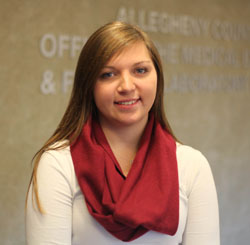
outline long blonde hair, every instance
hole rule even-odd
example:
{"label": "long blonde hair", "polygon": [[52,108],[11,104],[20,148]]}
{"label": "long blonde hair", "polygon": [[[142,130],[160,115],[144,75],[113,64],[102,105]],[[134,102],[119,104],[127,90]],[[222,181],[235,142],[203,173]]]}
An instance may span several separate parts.
{"label": "long blonde hair", "polygon": [[[119,53],[126,47],[136,42],[140,41],[144,43],[154,64],[157,74],[157,87],[156,98],[150,112],[154,113],[155,117],[166,130],[176,139],[173,133],[165,115],[163,102],[164,84],[163,70],[159,54],[153,43],[145,32],[144,32],[136,26],[121,22],[113,22],[105,25],[100,28],[92,34],[84,46],[81,52],[76,69],[73,88],[68,106],[62,119],[52,136],[47,140],[43,146],[35,155],[33,159],[34,166],[30,182],[30,187],[32,184],[32,197],[34,193],[36,203],[39,211],[43,214],[43,210],[39,200],[37,178],[37,171],[40,159],[43,153],[48,150],[61,148],[70,145],[79,135],[85,122],[87,121],[90,116],[95,117],[97,116],[97,108],[96,108],[93,96],[93,90],[98,76],[103,67],[111,58],[115,54]],[[65,143],[57,147],[53,146],[56,142],[65,140]]]}

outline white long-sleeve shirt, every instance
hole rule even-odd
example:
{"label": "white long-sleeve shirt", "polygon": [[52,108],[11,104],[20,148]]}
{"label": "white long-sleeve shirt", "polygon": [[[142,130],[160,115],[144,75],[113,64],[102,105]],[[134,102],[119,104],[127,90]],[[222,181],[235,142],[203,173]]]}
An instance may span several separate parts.
{"label": "white long-sleeve shirt", "polygon": [[[37,176],[39,197],[46,214],[40,214],[36,207],[35,202],[32,205],[32,191],[29,192],[26,216],[26,235],[27,245],[97,245],[118,245],[126,243],[115,238],[100,225],[88,212],[83,194],[80,189],[75,173],[69,147],[58,150],[52,150],[43,154],[39,164]],[[149,232],[128,244],[147,245],[151,244],[160,245],[220,245],[219,230],[219,220],[217,196],[213,178],[210,167],[205,157],[198,151],[190,147],[183,145],[177,143],[177,155],[179,182],[179,225],[176,234],[172,236],[152,231]]]}

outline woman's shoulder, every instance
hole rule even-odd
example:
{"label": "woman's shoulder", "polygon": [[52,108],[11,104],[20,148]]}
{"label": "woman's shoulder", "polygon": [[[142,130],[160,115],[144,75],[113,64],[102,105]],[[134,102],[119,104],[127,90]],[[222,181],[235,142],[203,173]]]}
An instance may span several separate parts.
{"label": "woman's shoulder", "polygon": [[201,174],[204,176],[211,175],[211,171],[210,166],[205,156],[198,150],[190,146],[185,145],[178,143],[177,142],[176,152],[178,168],[179,180],[180,186],[185,189],[187,195],[190,195],[189,194],[193,187],[196,181]]}
{"label": "woman's shoulder", "polygon": [[70,154],[70,149],[69,142],[68,140],[64,140],[62,141],[58,141],[52,144],[52,145],[44,152],[55,156],[59,156],[63,157],[65,155]]}
{"label": "woman's shoulder", "polygon": [[[67,142],[57,142],[52,145],[42,154],[38,165],[36,179],[39,190],[39,197],[46,214],[54,211],[53,209],[57,204],[61,206],[62,202],[69,203],[71,198],[73,197],[77,189],[77,185],[75,176],[74,169],[71,159],[70,148]],[[56,203],[59,202],[60,204]]]}
{"label": "woman's shoulder", "polygon": [[188,166],[186,167],[200,168],[202,165],[207,164],[208,164],[207,160],[203,154],[198,150],[190,146],[179,143],[176,143],[176,153],[178,164],[179,165],[185,165],[183,166],[184,168],[186,164]]}
{"label": "woman's shoulder", "polygon": [[72,171],[72,166],[73,168],[72,161],[70,151],[70,147],[67,141],[60,141],[51,145],[48,150],[45,151],[42,155],[39,162],[39,167],[40,171],[60,171],[60,172],[65,174],[73,172]]}

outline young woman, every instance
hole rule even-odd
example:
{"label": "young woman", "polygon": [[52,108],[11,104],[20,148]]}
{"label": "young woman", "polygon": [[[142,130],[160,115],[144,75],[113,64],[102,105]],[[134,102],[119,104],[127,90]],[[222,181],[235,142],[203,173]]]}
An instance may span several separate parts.
{"label": "young woman", "polygon": [[200,152],[190,147],[178,143],[165,116],[163,105],[163,90],[164,82],[161,62],[157,50],[147,35],[137,27],[122,22],[114,22],[101,27],[89,38],[81,53],[77,66],[72,94],[68,107],[62,120],[55,132],[35,156],[33,172],[27,198],[26,227],[27,245],[48,244],[96,244],[109,245],[127,242],[131,244],[192,245],[219,245],[219,223],[216,191],[211,171],[208,162]]}

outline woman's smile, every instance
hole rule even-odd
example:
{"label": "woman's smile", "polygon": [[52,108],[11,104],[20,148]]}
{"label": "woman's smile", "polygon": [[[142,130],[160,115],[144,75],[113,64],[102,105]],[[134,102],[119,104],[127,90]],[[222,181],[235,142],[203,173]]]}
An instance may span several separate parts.
{"label": "woman's smile", "polygon": [[140,98],[138,99],[130,99],[117,101],[113,102],[121,109],[126,109],[128,110],[134,108],[134,106],[136,106],[140,100]]}

